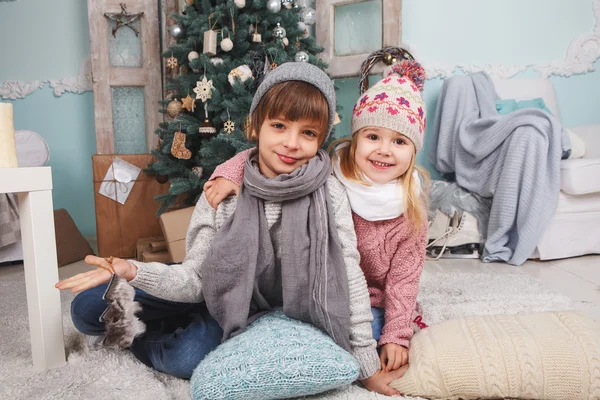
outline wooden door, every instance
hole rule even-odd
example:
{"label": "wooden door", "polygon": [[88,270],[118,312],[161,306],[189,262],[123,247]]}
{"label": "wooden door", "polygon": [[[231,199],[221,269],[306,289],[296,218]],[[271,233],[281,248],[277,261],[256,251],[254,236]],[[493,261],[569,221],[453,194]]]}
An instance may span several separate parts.
{"label": "wooden door", "polygon": [[[95,113],[97,154],[136,153],[146,153],[157,147],[158,138],[154,132],[163,116],[159,113],[162,86],[161,75],[159,5],[157,0],[88,0],[88,4]],[[123,4],[126,9],[127,15],[118,18],[118,14],[123,12]],[[127,22],[128,18],[133,22],[125,24],[116,20]]]}

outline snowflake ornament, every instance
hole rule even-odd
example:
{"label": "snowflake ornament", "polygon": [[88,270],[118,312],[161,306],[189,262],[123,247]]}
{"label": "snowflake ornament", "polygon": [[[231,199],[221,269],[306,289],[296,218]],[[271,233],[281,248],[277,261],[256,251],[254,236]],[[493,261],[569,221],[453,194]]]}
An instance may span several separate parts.
{"label": "snowflake ornament", "polygon": [[233,121],[229,120],[225,122],[224,127],[224,131],[228,134],[232,134],[235,130],[235,124]]}
{"label": "snowflake ornament", "polygon": [[167,59],[167,67],[171,69],[173,69],[177,67],[178,65],[178,59],[172,56]]}
{"label": "snowflake ornament", "polygon": [[196,99],[200,99],[205,102],[212,97],[212,91],[214,88],[212,80],[207,80],[205,75],[201,81],[197,81],[197,86],[193,90],[196,94]]}

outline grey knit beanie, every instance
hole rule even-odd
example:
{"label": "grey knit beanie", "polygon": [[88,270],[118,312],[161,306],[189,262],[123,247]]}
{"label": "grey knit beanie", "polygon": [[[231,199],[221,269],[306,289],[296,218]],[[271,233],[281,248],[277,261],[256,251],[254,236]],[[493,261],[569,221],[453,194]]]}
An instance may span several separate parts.
{"label": "grey knit beanie", "polygon": [[291,81],[301,81],[309,83],[319,89],[326,99],[329,107],[328,129],[326,139],[330,136],[336,116],[336,99],[334,85],[332,81],[325,72],[312,64],[300,62],[289,62],[281,65],[271,72],[267,74],[255,93],[250,110],[251,115],[258,105],[263,96],[275,85],[282,82]]}

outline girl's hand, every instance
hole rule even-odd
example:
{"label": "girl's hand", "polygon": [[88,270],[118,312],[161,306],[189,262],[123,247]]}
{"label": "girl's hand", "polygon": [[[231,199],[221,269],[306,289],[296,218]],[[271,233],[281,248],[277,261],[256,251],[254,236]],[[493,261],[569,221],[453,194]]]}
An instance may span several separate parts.
{"label": "girl's hand", "polygon": [[[88,255],[85,259],[85,263],[98,267],[97,269],[83,273],[78,274],[72,277],[57,283],[55,287],[61,290],[72,289],[72,293],[77,293],[99,285],[108,282],[112,275],[110,266],[108,262],[105,258]],[[129,281],[135,278],[137,271],[137,267],[131,263],[125,260],[117,258],[113,258],[112,265],[116,275]]]}
{"label": "girl's hand", "polygon": [[390,372],[386,372],[383,370],[379,370],[371,377],[361,381],[361,382],[368,390],[376,392],[384,395],[391,396],[396,396],[402,394],[389,386],[390,383],[402,377],[405,373],[408,368],[408,364],[396,370]]}
{"label": "girl's hand", "polygon": [[211,181],[206,182],[203,188],[204,191],[209,204],[216,209],[221,202],[230,195],[238,195],[240,187],[233,182],[223,177],[219,177]]}
{"label": "girl's hand", "polygon": [[388,343],[383,345],[380,353],[381,368],[387,372],[396,370],[401,367],[408,363],[408,349],[400,345],[392,343]]}

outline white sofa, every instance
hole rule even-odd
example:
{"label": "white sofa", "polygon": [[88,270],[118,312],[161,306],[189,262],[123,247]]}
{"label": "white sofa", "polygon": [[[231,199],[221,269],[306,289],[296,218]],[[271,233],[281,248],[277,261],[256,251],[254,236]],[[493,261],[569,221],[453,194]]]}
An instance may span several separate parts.
{"label": "white sofa", "polygon": [[[600,253],[600,124],[586,126],[568,127],[585,142],[586,152],[584,158],[561,160],[561,188],[557,210],[531,258],[538,258],[542,260],[558,259],[583,255]],[[511,79],[505,80],[495,79],[494,83],[499,97],[503,99],[528,100],[536,98],[543,98],[544,102],[554,116],[560,119],[560,115],[555,91],[550,81],[542,78],[532,79]]]}
{"label": "white sofa", "polygon": [[[49,159],[49,149],[47,143],[40,135],[32,131],[23,130],[15,132],[15,138],[17,150],[17,155],[19,167],[37,167],[45,165]],[[15,261],[19,261],[23,259],[22,248],[22,243],[20,241],[0,248],[0,263]]]}

